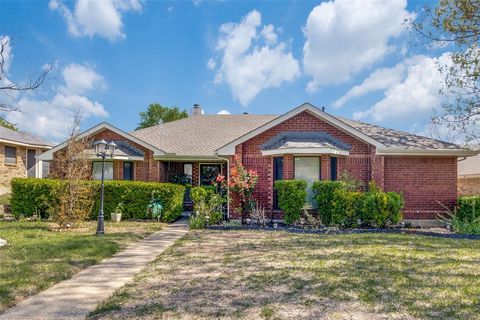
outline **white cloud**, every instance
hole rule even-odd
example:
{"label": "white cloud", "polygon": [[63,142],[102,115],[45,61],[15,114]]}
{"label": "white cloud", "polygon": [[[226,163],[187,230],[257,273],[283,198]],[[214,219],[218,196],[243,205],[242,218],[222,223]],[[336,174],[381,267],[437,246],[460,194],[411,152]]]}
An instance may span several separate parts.
{"label": "white cloud", "polygon": [[324,2],[314,8],[310,13],[304,28],[304,32],[306,39],[303,50],[304,55],[303,64],[305,73],[313,78],[307,85],[307,91],[315,91],[319,87],[325,85],[339,84],[348,81],[355,74],[379,61],[393,50],[390,40],[399,36],[406,28],[405,19],[414,16],[406,10],[407,0],[374,0],[364,1],[337,0]]}
{"label": "white cloud", "polygon": [[107,117],[108,113],[102,104],[96,101],[92,101],[84,95],[88,92],[104,85],[104,78],[92,69],[84,65],[73,64],[69,64],[62,71],[64,83],[56,88],[54,88],[55,92],[51,98],[38,99],[31,96],[33,95],[24,95],[15,98],[14,104],[19,107],[19,111],[8,112],[6,115],[6,120],[17,125],[22,130],[28,131],[52,141],[59,141],[65,139],[72,124],[73,116],[78,113],[83,119],[91,117]]}
{"label": "white cloud", "polygon": [[92,37],[96,35],[106,38],[112,41],[119,39],[124,39],[125,35],[123,31],[122,13],[129,11],[142,11],[142,3],[138,0],[100,0],[96,1],[86,0],[77,0],[73,11],[61,0],[50,0],[49,5],[50,10],[59,10],[67,23],[68,32],[75,37],[86,36]]}
{"label": "white cloud", "polygon": [[231,114],[228,110],[224,109],[222,110],[221,110],[216,114],[221,115],[227,115]]}
{"label": "white cloud", "polygon": [[247,105],[262,90],[273,87],[277,87],[286,82],[292,81],[298,77],[300,73],[298,61],[292,56],[291,52],[287,52],[287,45],[283,42],[273,45],[272,41],[277,41],[277,36],[272,25],[263,26],[262,31],[258,31],[261,26],[261,14],[254,9],[244,17],[240,23],[225,23],[220,28],[220,36],[217,43],[217,50],[222,53],[221,63],[215,75],[215,83],[228,83],[235,99],[243,105]]}
{"label": "white cloud", "polygon": [[372,74],[359,85],[355,86],[349,90],[346,94],[336,101],[333,105],[335,108],[339,108],[343,106],[346,102],[353,98],[362,96],[374,91],[380,90],[384,90],[400,82],[404,75],[405,69],[405,65],[402,63],[398,63],[395,67],[391,68],[383,68],[375,70]]}
{"label": "white cloud", "polygon": [[64,91],[71,94],[81,94],[96,87],[104,87],[105,85],[103,77],[97,73],[91,68],[85,65],[81,65],[72,63],[68,65],[63,69],[62,74],[65,82]]}
{"label": "white cloud", "polygon": [[216,68],[216,61],[212,58],[210,58],[207,63],[207,67],[208,69],[213,70]]}
{"label": "white cloud", "polygon": [[7,113],[6,120],[19,126],[21,130],[25,130],[54,141],[60,141],[66,138],[66,136],[72,124],[74,114],[79,113],[83,119],[94,116],[101,117],[105,117],[109,115],[105,110],[103,105],[97,102],[93,102],[83,96],[75,95],[66,95],[59,93],[49,100],[39,100],[26,97],[21,98],[17,103],[21,111],[16,111]]}
{"label": "white cloud", "polygon": [[426,120],[432,115],[433,110],[438,110],[441,106],[444,98],[439,92],[444,82],[444,77],[438,70],[438,64],[443,65],[451,65],[450,53],[444,53],[441,57],[435,58],[419,55],[405,61],[405,74],[400,81],[388,87],[384,92],[385,97],[369,109],[362,111],[354,112],[354,119],[360,119],[370,117],[376,121],[380,121],[393,120],[397,122],[409,122],[413,119],[418,121],[422,119]]}

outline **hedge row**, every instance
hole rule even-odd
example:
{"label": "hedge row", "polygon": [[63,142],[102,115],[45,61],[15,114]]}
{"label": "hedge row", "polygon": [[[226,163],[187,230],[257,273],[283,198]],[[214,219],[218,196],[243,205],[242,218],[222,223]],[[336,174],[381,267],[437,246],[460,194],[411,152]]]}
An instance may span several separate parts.
{"label": "hedge row", "polygon": [[404,206],[404,201],[401,194],[394,192],[383,192],[372,183],[369,186],[369,190],[365,192],[361,192],[349,191],[347,184],[341,181],[317,181],[313,183],[312,189],[314,193],[314,200],[321,220],[325,225],[329,225],[343,227],[355,227],[359,225],[365,225],[381,227],[398,223],[402,217],[402,210]]}
{"label": "hedge row", "polygon": [[[185,191],[185,187],[177,184],[133,181],[105,181],[104,192],[104,211],[107,216],[112,212],[119,202],[123,202],[124,206],[122,219],[143,219],[150,218],[147,212],[147,207],[153,196],[161,201],[164,209],[162,215],[162,221],[169,222],[176,220],[181,214],[183,207],[183,200]],[[12,193],[11,202],[12,212],[16,217],[25,216],[31,216],[37,213],[44,218],[48,217],[50,211],[56,201],[54,190],[61,184],[66,182],[61,180],[26,178],[17,178],[12,180]],[[95,194],[95,204],[90,216],[93,220],[97,217],[100,203],[100,195],[97,191]],[[99,181],[85,181],[93,186],[97,190],[101,189]]]}
{"label": "hedge row", "polygon": [[465,222],[469,222],[469,223],[477,221],[480,219],[480,196],[465,196],[457,198],[457,204],[458,206],[456,214],[459,220]]}

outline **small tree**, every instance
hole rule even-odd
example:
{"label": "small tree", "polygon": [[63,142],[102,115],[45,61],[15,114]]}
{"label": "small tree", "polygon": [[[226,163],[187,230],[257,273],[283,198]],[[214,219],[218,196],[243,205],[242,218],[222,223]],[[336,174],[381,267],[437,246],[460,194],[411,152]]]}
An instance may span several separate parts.
{"label": "small tree", "polygon": [[89,179],[91,174],[91,161],[87,152],[85,152],[90,146],[90,141],[86,138],[78,138],[80,119],[79,115],[75,115],[74,120],[67,144],[65,148],[57,153],[54,168],[51,174],[52,178],[64,180],[64,183],[60,184],[56,191],[59,200],[52,215],[57,222],[63,227],[68,225],[75,226],[77,222],[86,219],[91,212],[94,204],[94,197],[95,189],[92,184],[85,181]]}
{"label": "small tree", "polygon": [[237,196],[240,205],[237,210],[241,213],[241,223],[243,224],[246,213],[254,207],[255,201],[253,197],[253,193],[256,186],[258,182],[258,175],[256,171],[249,169],[248,170],[243,166],[238,157],[235,157],[234,164],[230,171],[230,177],[228,182],[229,191]]}

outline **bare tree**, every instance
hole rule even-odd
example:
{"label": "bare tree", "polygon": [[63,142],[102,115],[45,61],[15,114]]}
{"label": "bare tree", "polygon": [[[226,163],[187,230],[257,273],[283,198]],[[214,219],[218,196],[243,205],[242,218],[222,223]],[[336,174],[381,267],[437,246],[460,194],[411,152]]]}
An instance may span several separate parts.
{"label": "bare tree", "polygon": [[91,173],[91,162],[89,150],[91,146],[91,141],[87,138],[78,137],[81,117],[75,113],[72,127],[66,147],[56,153],[54,163],[51,174],[52,178],[60,179],[64,182],[60,184],[57,190],[58,205],[52,215],[63,228],[68,225],[75,226],[76,222],[86,219],[91,213],[94,203],[94,195],[96,190],[92,184],[85,181],[90,179]]}
{"label": "bare tree", "polygon": [[[15,96],[16,93],[21,92],[33,91],[41,87],[44,83],[48,74],[52,71],[54,64],[53,62],[46,65],[42,68],[40,73],[31,74],[28,79],[24,84],[13,81],[7,78],[8,65],[7,65],[9,58],[9,52],[15,41],[15,37],[4,36],[0,38],[0,93],[4,94],[11,97]],[[14,103],[10,103],[0,100],[0,112],[14,111],[20,109]]]}

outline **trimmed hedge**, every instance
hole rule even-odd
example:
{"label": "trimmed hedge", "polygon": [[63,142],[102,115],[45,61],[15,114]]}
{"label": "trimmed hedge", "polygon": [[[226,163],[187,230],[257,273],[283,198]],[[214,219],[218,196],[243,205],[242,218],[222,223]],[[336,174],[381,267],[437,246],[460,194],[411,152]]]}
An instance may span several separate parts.
{"label": "trimmed hedge", "polygon": [[313,183],[314,198],[322,223],[328,226],[351,227],[355,227],[359,224],[371,226],[382,227],[398,223],[402,217],[402,210],[404,206],[404,201],[401,194],[394,192],[384,192],[377,188],[374,183],[370,183],[368,192],[359,192],[349,191],[348,187],[344,182],[338,181],[317,181]]}
{"label": "trimmed hedge", "polygon": [[[105,181],[104,202],[104,210],[106,217],[115,209],[119,202],[123,202],[124,206],[122,219],[143,219],[150,218],[147,212],[147,207],[153,196],[161,201],[163,206],[162,221],[169,222],[175,221],[181,214],[183,209],[183,199],[185,191],[185,186],[168,183],[163,183],[132,181]],[[13,213],[16,217],[25,216],[31,216],[38,212],[42,218],[50,216],[50,211],[56,201],[53,190],[61,184],[66,182],[61,180],[26,178],[28,179],[18,178],[12,180],[12,197],[11,204]],[[95,205],[90,216],[93,220],[97,217],[99,208],[100,196],[98,191],[95,197]],[[100,186],[100,181],[86,181],[86,183],[90,183],[99,190]]]}
{"label": "trimmed hedge", "polygon": [[284,219],[286,223],[290,224],[296,221],[300,218],[303,208],[305,204],[307,194],[306,187],[307,189],[307,184],[305,180],[276,180],[275,183],[275,188],[278,193],[278,205],[280,209],[284,212]]}
{"label": "trimmed hedge", "polygon": [[[335,192],[340,190],[347,191],[347,187],[345,183],[341,181],[326,181],[315,181],[312,186],[312,190],[314,194],[313,199],[315,203],[321,220],[323,224],[328,225],[334,224],[338,224],[340,220],[334,222],[333,219],[334,219],[333,215],[336,214],[338,219],[339,212],[334,212],[332,209],[332,204],[335,199]],[[339,198],[336,203],[340,204]],[[337,196],[346,196],[340,194]]]}
{"label": "trimmed hedge", "polygon": [[457,198],[457,203],[458,207],[456,213],[457,218],[464,222],[472,222],[477,221],[480,217],[480,196],[466,196]]}

